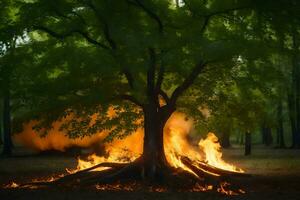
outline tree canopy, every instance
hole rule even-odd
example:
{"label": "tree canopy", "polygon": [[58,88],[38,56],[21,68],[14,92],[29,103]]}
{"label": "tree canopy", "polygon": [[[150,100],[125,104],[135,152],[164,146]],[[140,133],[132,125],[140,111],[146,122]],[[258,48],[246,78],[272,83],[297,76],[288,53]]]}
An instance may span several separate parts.
{"label": "tree canopy", "polygon": [[[209,128],[228,124],[225,120],[238,119],[241,126],[246,129],[252,129],[257,126],[258,118],[275,118],[265,106],[271,105],[275,98],[282,99],[286,90],[285,85],[296,81],[288,76],[294,71],[290,66],[298,60],[297,54],[299,50],[298,42],[300,6],[297,1],[285,1],[225,0],[181,1],[177,4],[169,0],[118,0],[114,1],[72,0],[29,0],[11,1],[7,0],[0,3],[4,9],[1,13],[1,56],[0,60],[1,80],[4,84],[11,82],[12,101],[16,107],[13,116],[22,120],[39,119],[38,129],[51,126],[51,122],[71,114],[77,117],[69,119],[62,128],[67,129],[71,137],[75,137],[92,134],[100,130],[111,129],[111,134],[108,139],[125,136],[144,123],[131,123],[142,118],[146,105],[150,104],[159,109],[180,110],[191,116],[202,126]],[[117,113],[114,118],[108,117],[107,112],[112,105]],[[202,112],[205,107],[212,115],[207,119]],[[290,92],[294,85],[288,88]]]}

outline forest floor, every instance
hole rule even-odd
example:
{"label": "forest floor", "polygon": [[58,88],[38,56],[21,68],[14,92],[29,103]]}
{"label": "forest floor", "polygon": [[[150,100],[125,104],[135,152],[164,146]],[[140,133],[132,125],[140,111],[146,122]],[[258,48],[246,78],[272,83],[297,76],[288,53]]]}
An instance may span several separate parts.
{"label": "forest floor", "polygon": [[[172,191],[162,192],[151,192],[144,190],[140,190],[131,192],[121,191],[106,191],[86,189],[67,189],[63,188],[57,189],[51,189],[47,188],[41,189],[0,189],[0,200],[40,199],[45,200],[60,200],[99,199],[104,200],[108,199],[155,200],[167,200],[172,199],[177,200],[182,199],[186,200],[195,199],[207,200],[220,199],[254,199],[252,200],[265,199],[280,200],[284,199],[293,200],[300,199],[300,150],[291,150],[287,149],[283,150],[270,148],[270,149],[257,147],[253,151],[252,155],[245,157],[243,154],[243,150],[239,148],[235,148],[224,150],[223,156],[225,160],[230,162],[240,167],[253,176],[245,178],[241,178],[238,182],[246,193],[238,196],[225,196],[215,192],[176,192]],[[38,155],[32,156],[24,155],[22,156],[16,156],[12,158],[0,158],[0,185],[6,184],[12,182],[27,182],[33,179],[65,173],[65,168],[75,168],[77,159],[71,156],[53,155]]]}

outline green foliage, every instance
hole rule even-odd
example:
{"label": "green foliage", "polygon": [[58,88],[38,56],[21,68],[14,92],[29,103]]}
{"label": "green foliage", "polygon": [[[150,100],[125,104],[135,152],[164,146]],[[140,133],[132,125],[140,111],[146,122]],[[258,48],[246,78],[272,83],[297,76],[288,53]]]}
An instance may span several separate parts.
{"label": "green foliage", "polygon": [[[140,105],[148,105],[152,100],[147,92],[150,84],[148,78],[150,70],[154,67],[154,83],[158,84],[161,74],[163,79],[160,88],[171,100],[175,91],[184,84],[186,80],[192,80],[176,100],[176,109],[193,116],[199,125],[208,129],[221,129],[231,123],[244,129],[255,129],[263,119],[270,118],[274,115],[271,106],[275,98],[281,98],[284,94],[284,84],[291,81],[288,76],[291,72],[289,60],[292,54],[292,29],[298,33],[299,3],[295,1],[272,1],[230,0],[224,1],[214,0],[200,1],[196,0],[186,1],[179,7],[175,7],[169,0],[118,0],[114,1],[74,0],[26,0],[12,1],[6,0],[0,2],[0,6],[3,10],[0,15],[0,48],[1,52],[0,62],[1,80],[7,82],[4,78],[9,77],[15,105],[14,116],[22,121],[36,118],[41,122],[35,128],[46,134],[53,121],[64,118],[65,124],[60,128],[68,130],[69,137],[80,137],[105,130],[111,132],[106,140],[111,140],[115,137],[123,137],[142,125],[133,123],[143,115]],[[200,70],[193,81],[191,77],[200,62],[205,64],[204,70]],[[117,114],[114,118],[107,117],[107,111],[113,106]],[[211,117],[204,117],[200,108],[208,108]]]}

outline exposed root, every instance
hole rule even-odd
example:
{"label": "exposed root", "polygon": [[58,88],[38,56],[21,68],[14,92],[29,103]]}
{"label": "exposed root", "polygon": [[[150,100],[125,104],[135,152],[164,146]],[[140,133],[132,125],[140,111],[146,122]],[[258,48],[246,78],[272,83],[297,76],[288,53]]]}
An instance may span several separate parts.
{"label": "exposed root", "polygon": [[105,173],[90,179],[87,179],[80,182],[80,185],[84,185],[85,186],[93,184],[112,183],[118,180],[122,180],[131,179],[136,180],[140,178],[141,166],[141,164],[140,159],[138,159],[133,162],[128,164],[120,169],[112,169],[109,173]]}
{"label": "exposed root", "polygon": [[215,177],[242,177],[251,176],[248,174],[242,173],[224,170],[207,164],[207,163],[199,161],[194,162],[189,159],[190,158],[185,157],[181,157],[181,161],[189,168],[194,172],[200,177],[202,176]]}
{"label": "exposed root", "polygon": [[[137,181],[149,188],[157,186],[160,188],[165,188],[179,190],[189,190],[197,185],[196,191],[208,190],[208,185],[225,194],[227,192],[224,188],[227,186],[225,180],[233,177],[248,176],[241,173],[231,172],[213,167],[203,162],[195,162],[186,157],[180,157],[182,163],[194,173],[178,168],[176,169],[167,164],[161,164],[157,170],[156,178],[151,180],[143,177],[144,166],[142,156],[131,163],[102,163],[73,174],[70,174],[56,180],[48,182],[47,181],[39,182],[33,182],[19,185],[24,188],[45,187],[76,187],[103,186],[105,189],[105,184],[128,183]],[[106,167],[108,168],[101,171],[91,171],[101,167]]]}
{"label": "exposed root", "polygon": [[[117,170],[122,168],[130,164],[128,163],[116,163],[104,162],[106,163],[101,163],[94,166],[77,172],[72,174],[67,175],[61,178],[56,181],[54,181],[58,184],[62,184],[66,182],[74,180],[79,179],[85,176],[88,176],[88,173],[93,170],[102,167],[107,167],[111,169],[117,169]],[[102,170],[105,171],[107,170]]]}

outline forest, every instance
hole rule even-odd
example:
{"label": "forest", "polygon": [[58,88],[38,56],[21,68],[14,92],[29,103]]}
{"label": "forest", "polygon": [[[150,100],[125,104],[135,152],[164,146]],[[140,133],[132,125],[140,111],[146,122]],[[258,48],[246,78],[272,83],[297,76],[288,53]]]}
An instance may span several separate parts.
{"label": "forest", "polygon": [[[0,195],[7,199],[29,199],[35,193],[34,199],[47,195],[46,199],[84,199],[109,198],[152,199],[223,199],[295,199],[299,198],[300,170],[300,1],[294,0],[75,0],[0,0]],[[66,191],[65,195],[58,195],[62,191]],[[183,192],[189,196],[178,195]]]}

